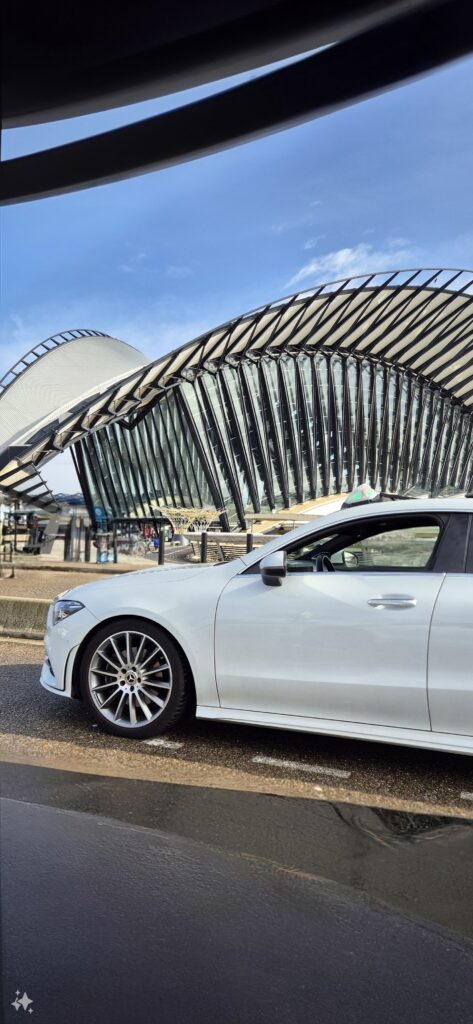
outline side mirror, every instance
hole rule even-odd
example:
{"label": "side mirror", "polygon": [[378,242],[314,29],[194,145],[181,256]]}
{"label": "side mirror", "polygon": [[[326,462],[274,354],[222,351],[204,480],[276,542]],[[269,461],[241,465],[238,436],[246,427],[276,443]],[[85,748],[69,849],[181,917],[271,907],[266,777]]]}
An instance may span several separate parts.
{"label": "side mirror", "polygon": [[342,555],[343,565],[348,568],[356,568],[359,564],[359,559],[357,553],[351,552],[345,550]]}
{"label": "side mirror", "polygon": [[281,586],[282,580],[287,574],[287,558],[286,551],[276,551],[263,558],[260,563],[260,570],[262,581],[266,586]]}

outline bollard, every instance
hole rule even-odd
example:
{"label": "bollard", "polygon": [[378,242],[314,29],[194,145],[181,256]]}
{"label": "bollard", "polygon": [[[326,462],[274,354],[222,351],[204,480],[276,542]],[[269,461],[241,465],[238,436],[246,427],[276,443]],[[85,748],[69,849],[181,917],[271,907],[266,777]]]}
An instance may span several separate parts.
{"label": "bollard", "polygon": [[201,536],[201,563],[206,563],[207,561],[208,536],[207,531],[206,531],[202,531]]}
{"label": "bollard", "polygon": [[165,553],[165,538],[164,529],[160,528],[159,533],[159,542],[158,565],[164,565]]}
{"label": "bollard", "polygon": [[91,562],[91,531],[89,526],[85,526],[85,536],[84,559],[85,562]]}
{"label": "bollard", "polygon": [[71,524],[69,521],[66,526],[64,537],[64,561],[70,561],[71,534]]}
{"label": "bollard", "polygon": [[251,553],[253,550],[253,533],[251,532],[247,532],[246,539],[246,553]]}

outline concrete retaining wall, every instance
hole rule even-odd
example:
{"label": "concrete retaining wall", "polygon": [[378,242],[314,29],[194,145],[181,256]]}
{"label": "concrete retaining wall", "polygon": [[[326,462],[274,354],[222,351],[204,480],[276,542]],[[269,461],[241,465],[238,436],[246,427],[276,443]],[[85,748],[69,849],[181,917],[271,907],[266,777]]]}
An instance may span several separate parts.
{"label": "concrete retaining wall", "polygon": [[42,639],[45,633],[47,613],[51,601],[33,598],[2,597],[0,599],[0,635],[21,638]]}

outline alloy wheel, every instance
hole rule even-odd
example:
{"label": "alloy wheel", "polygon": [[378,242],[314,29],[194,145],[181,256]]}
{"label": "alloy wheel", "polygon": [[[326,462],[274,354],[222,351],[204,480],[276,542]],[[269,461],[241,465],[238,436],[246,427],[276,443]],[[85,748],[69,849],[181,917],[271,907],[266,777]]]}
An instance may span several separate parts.
{"label": "alloy wheel", "polygon": [[134,729],[151,723],[160,717],[170,698],[173,682],[171,665],[163,648],[156,640],[142,631],[119,631],[107,637],[98,647],[91,660],[88,675],[89,691],[94,704],[101,715],[110,722],[123,728]]}

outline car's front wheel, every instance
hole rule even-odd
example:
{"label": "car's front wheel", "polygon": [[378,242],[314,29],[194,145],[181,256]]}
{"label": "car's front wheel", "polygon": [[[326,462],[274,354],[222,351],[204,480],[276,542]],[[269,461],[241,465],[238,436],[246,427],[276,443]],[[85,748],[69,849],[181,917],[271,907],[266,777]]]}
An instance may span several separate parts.
{"label": "car's front wheel", "polygon": [[186,668],[178,648],[164,631],[146,620],[125,619],[107,624],[93,636],[83,653],[80,669],[80,680],[82,696],[94,719],[103,729],[115,735],[142,738],[156,736],[174,726],[184,713],[190,697]]}

